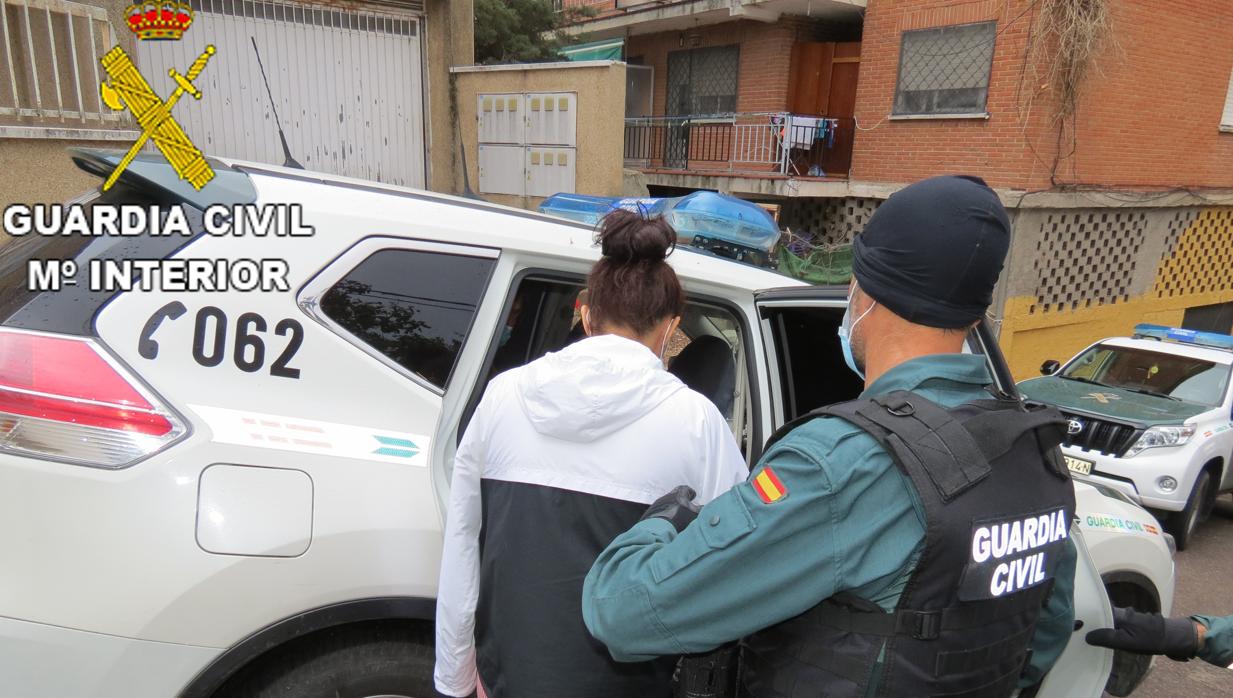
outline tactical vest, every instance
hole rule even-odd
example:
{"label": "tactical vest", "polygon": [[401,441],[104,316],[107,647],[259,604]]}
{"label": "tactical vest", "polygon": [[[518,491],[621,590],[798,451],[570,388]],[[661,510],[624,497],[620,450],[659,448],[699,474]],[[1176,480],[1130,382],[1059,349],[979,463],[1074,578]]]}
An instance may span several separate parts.
{"label": "tactical vest", "polygon": [[1003,698],[1012,694],[1026,665],[1037,618],[1050,593],[1057,564],[1064,551],[1075,508],[1073,486],[1058,449],[1065,420],[1056,409],[1000,399],[974,401],[948,410],[914,393],[898,392],[823,408],[784,426],[771,437],[771,444],[804,421],[821,416],[840,417],[871,434],[910,479],[925,513],[925,532],[921,554],[894,611],[887,613],[874,603],[844,593],[746,639],[742,647],[742,694],[756,698],[863,698],[876,685],[876,695],[897,698]]}

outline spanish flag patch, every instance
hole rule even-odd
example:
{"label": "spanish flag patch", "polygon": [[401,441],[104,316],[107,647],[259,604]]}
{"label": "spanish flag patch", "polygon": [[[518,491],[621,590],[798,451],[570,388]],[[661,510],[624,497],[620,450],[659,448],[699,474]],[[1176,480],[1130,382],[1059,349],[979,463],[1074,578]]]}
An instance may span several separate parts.
{"label": "spanish flag patch", "polygon": [[770,466],[766,466],[752,480],[753,487],[763,502],[770,505],[786,496],[787,490]]}

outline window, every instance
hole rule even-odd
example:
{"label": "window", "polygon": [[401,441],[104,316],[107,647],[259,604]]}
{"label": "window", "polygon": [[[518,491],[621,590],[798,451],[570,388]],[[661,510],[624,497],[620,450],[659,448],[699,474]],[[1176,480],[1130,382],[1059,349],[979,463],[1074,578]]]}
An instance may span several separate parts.
{"label": "window", "polygon": [[652,66],[638,65],[633,63],[631,58],[626,67],[626,82],[625,117],[630,118],[651,116],[653,112],[654,70]]}
{"label": "window", "polygon": [[526,364],[550,352],[559,350],[585,336],[575,307],[583,284],[556,280],[529,278],[520,283],[506,312],[503,324],[499,326],[497,346],[488,375],[489,379],[504,371]]}
{"label": "window", "polygon": [[1223,111],[1221,122],[1221,129],[1233,132],[1233,75],[1231,75]]}
{"label": "window", "polygon": [[97,62],[116,42],[105,8],[63,0],[0,0],[0,11],[4,11],[0,53],[0,114],[6,125],[35,126],[55,126],[62,135],[64,129],[114,129],[132,123],[125,112],[113,111],[100,100],[99,81],[107,76]]}
{"label": "window", "polygon": [[[725,418],[747,457],[753,444],[753,393],[749,378],[747,344],[744,325],[729,308],[689,299],[679,329],[669,340],[665,352],[666,367],[687,385],[710,399]],[[503,319],[494,338],[491,363],[485,380],[476,386],[459,427],[459,439],[481,397],[486,383],[500,373],[530,362],[585,338],[578,307],[584,299],[583,281],[532,275],[519,281],[508,300]]]}
{"label": "window", "polygon": [[753,403],[748,371],[748,360],[745,348],[744,326],[732,311],[725,307],[688,300],[678,331],[669,340],[665,353],[668,369],[689,387],[708,398],[727,421],[745,456],[750,460],[752,444]]}
{"label": "window", "polygon": [[406,249],[385,249],[372,254],[326,292],[321,301],[322,313],[380,353],[439,388],[444,389],[466,337],[493,264],[491,259]]}
{"label": "window", "polygon": [[668,115],[713,115],[734,113],[736,109],[737,81],[739,58],[739,46],[727,46],[694,49],[671,52],[668,57]]}
{"label": "window", "polygon": [[985,113],[994,47],[996,22],[989,22],[903,32],[897,87],[893,115],[937,115]]}
{"label": "window", "polygon": [[1233,334],[1233,302],[1193,307],[1185,309],[1182,323],[1182,327],[1188,329],[1225,334]]}
{"label": "window", "polygon": [[1207,406],[1218,406],[1222,402],[1230,375],[1230,365],[1183,356],[1102,344],[1098,344],[1077,358],[1059,375],[1063,378],[1153,395],[1166,397]]}
{"label": "window", "polygon": [[844,308],[790,307],[768,307],[762,311],[771,325],[775,341],[780,382],[784,395],[784,418],[785,422],[803,415],[819,407],[856,398],[863,391],[864,383],[856,374],[847,368],[837,332],[844,314]]}

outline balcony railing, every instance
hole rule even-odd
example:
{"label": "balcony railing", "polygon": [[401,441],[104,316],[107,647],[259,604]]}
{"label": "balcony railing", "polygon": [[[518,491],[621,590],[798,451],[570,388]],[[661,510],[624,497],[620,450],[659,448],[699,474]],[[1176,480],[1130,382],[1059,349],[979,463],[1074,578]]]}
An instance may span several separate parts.
{"label": "balcony railing", "polygon": [[854,125],[853,119],[794,114],[783,112],[735,113],[733,114],[627,118],[625,122],[625,142],[624,155],[626,166],[639,169],[665,169],[704,173],[709,172],[757,173],[790,177],[846,177],[850,166]]}

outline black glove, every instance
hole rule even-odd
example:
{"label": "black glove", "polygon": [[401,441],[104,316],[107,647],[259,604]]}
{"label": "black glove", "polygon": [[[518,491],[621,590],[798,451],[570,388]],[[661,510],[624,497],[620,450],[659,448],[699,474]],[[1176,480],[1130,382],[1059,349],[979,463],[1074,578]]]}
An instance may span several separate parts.
{"label": "black glove", "polygon": [[1199,639],[1195,621],[1187,617],[1168,618],[1152,613],[1142,613],[1129,608],[1114,608],[1114,629],[1098,629],[1087,633],[1086,638],[1088,644],[1120,650],[1126,650],[1136,654],[1165,655],[1174,660],[1186,661],[1196,656],[1199,649]]}
{"label": "black glove", "polygon": [[678,533],[682,531],[696,518],[700,508],[692,502],[696,495],[695,491],[687,486],[683,485],[675,488],[652,503],[643,514],[640,520],[645,520],[651,518],[662,518],[672,523]]}

